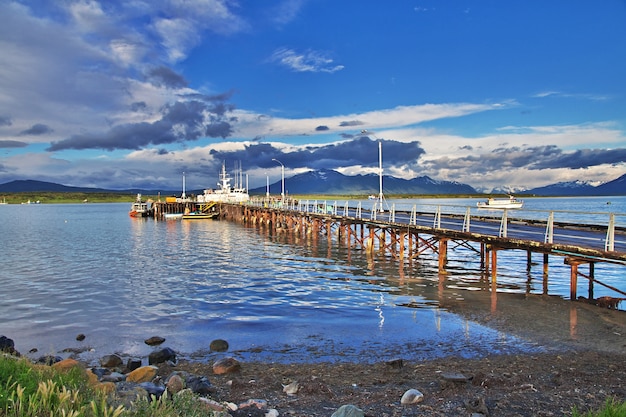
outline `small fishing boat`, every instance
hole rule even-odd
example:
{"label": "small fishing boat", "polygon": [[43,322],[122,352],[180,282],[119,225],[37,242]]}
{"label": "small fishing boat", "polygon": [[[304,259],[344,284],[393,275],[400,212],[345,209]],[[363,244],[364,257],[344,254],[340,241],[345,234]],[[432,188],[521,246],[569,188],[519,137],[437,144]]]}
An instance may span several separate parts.
{"label": "small fishing boat", "polygon": [[220,215],[219,214],[218,212],[208,212],[208,213],[197,211],[193,211],[195,212],[191,212],[182,214],[182,219],[185,220],[192,220],[213,219]]}
{"label": "small fishing boat", "polygon": [[476,203],[479,209],[519,209],[523,207],[523,201],[516,199],[512,194],[509,198],[503,199],[489,198],[485,201]]}
{"label": "small fishing boat", "polygon": [[188,207],[182,215],[182,220],[190,220],[213,219],[219,217],[219,212],[217,209],[217,203],[213,202],[214,203],[198,205],[195,211],[191,211]]}
{"label": "small fishing boat", "polygon": [[182,213],[165,213],[163,216],[165,220],[178,220],[182,219],[184,214]]}
{"label": "small fishing boat", "polygon": [[129,213],[130,217],[147,217],[150,213],[150,208],[148,202],[142,201],[141,194],[137,194],[137,198],[135,202],[132,203]]}

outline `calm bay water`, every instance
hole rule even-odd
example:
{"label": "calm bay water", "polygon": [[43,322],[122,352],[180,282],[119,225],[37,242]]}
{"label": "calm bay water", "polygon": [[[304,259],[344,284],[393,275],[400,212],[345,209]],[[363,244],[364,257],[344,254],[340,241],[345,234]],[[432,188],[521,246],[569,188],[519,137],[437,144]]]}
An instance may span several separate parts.
{"label": "calm bay water", "polygon": [[[0,205],[0,232],[3,239],[0,310],[0,334],[13,338],[22,354],[36,347],[39,355],[87,345],[95,349],[81,354],[87,359],[114,352],[145,356],[151,349],[142,342],[153,334],[167,337],[166,345],[187,356],[204,353],[212,339],[227,339],[235,353],[245,359],[269,359],[281,361],[348,360],[379,360],[397,356],[428,358],[452,353],[469,357],[495,351],[504,352],[528,351],[541,348],[460,317],[438,306],[438,280],[435,260],[401,268],[394,260],[369,258],[356,250],[327,245],[324,237],[314,245],[311,241],[270,235],[266,232],[224,221],[158,221],[128,217],[129,204],[40,205]],[[529,280],[525,270],[526,256],[501,251],[499,262],[499,282],[503,291],[541,293],[541,265],[536,266],[536,280]],[[453,256],[450,262],[451,276],[447,285],[460,301],[464,291],[479,289],[480,273],[474,256]],[[585,199],[587,206],[581,206],[580,199],[528,199],[529,208],[540,210],[569,207],[578,211],[609,211],[605,199]],[[569,271],[560,258],[550,268],[550,293],[569,294]],[[611,284],[625,290],[620,280],[625,267],[596,265],[596,276],[609,277]],[[626,214],[626,198],[611,198],[610,210]],[[466,204],[465,199],[434,200],[441,204]],[[88,335],[84,342],[74,341],[79,332]],[[433,200],[420,200],[419,204],[430,204]]]}

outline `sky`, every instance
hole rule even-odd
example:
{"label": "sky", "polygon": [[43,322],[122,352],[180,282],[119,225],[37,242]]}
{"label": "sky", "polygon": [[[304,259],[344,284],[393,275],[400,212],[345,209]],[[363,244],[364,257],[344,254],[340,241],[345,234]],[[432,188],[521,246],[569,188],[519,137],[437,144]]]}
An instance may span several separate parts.
{"label": "sky", "polygon": [[377,173],[381,145],[384,174],[407,179],[424,176],[437,180],[457,181],[487,192],[494,188],[526,189],[567,181],[607,182],[626,174],[626,0],[444,0],[190,0],[24,1],[0,0],[0,183],[28,179],[78,186],[114,189],[142,188],[180,190],[184,172],[187,189],[215,188],[222,163],[230,173],[241,166],[250,189],[281,181],[281,163],[286,177],[312,170],[332,169],[347,175]]}

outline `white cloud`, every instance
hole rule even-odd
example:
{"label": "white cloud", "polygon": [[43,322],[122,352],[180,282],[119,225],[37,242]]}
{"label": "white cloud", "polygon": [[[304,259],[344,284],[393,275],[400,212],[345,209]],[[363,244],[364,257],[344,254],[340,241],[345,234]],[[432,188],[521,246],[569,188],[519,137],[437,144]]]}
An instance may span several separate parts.
{"label": "white cloud", "polygon": [[268,61],[278,63],[296,72],[318,72],[333,73],[344,69],[344,65],[334,65],[334,61],[321,52],[309,50],[305,52],[299,53],[292,49],[286,48],[281,48],[274,51]]}

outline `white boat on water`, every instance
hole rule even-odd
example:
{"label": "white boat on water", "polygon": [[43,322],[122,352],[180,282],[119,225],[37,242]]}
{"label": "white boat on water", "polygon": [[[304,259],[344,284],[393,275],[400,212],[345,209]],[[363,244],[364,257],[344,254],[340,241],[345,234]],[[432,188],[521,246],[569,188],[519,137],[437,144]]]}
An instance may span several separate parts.
{"label": "white boat on water", "polygon": [[250,198],[246,188],[241,185],[242,181],[241,175],[235,186],[231,186],[231,177],[227,175],[224,163],[222,166],[222,170],[219,176],[218,186],[217,190],[207,189],[204,190],[204,194],[197,196],[196,203],[217,202],[227,202],[234,203],[247,202]]}
{"label": "white boat on water", "polygon": [[509,196],[509,198],[505,199],[488,198],[486,201],[476,203],[479,209],[519,209],[523,207],[523,200],[518,200],[513,196]]}
{"label": "white boat on water", "polygon": [[132,217],[146,217],[150,215],[151,210],[149,202],[143,201],[141,194],[137,194],[137,200],[131,204],[131,208],[128,214]]}

